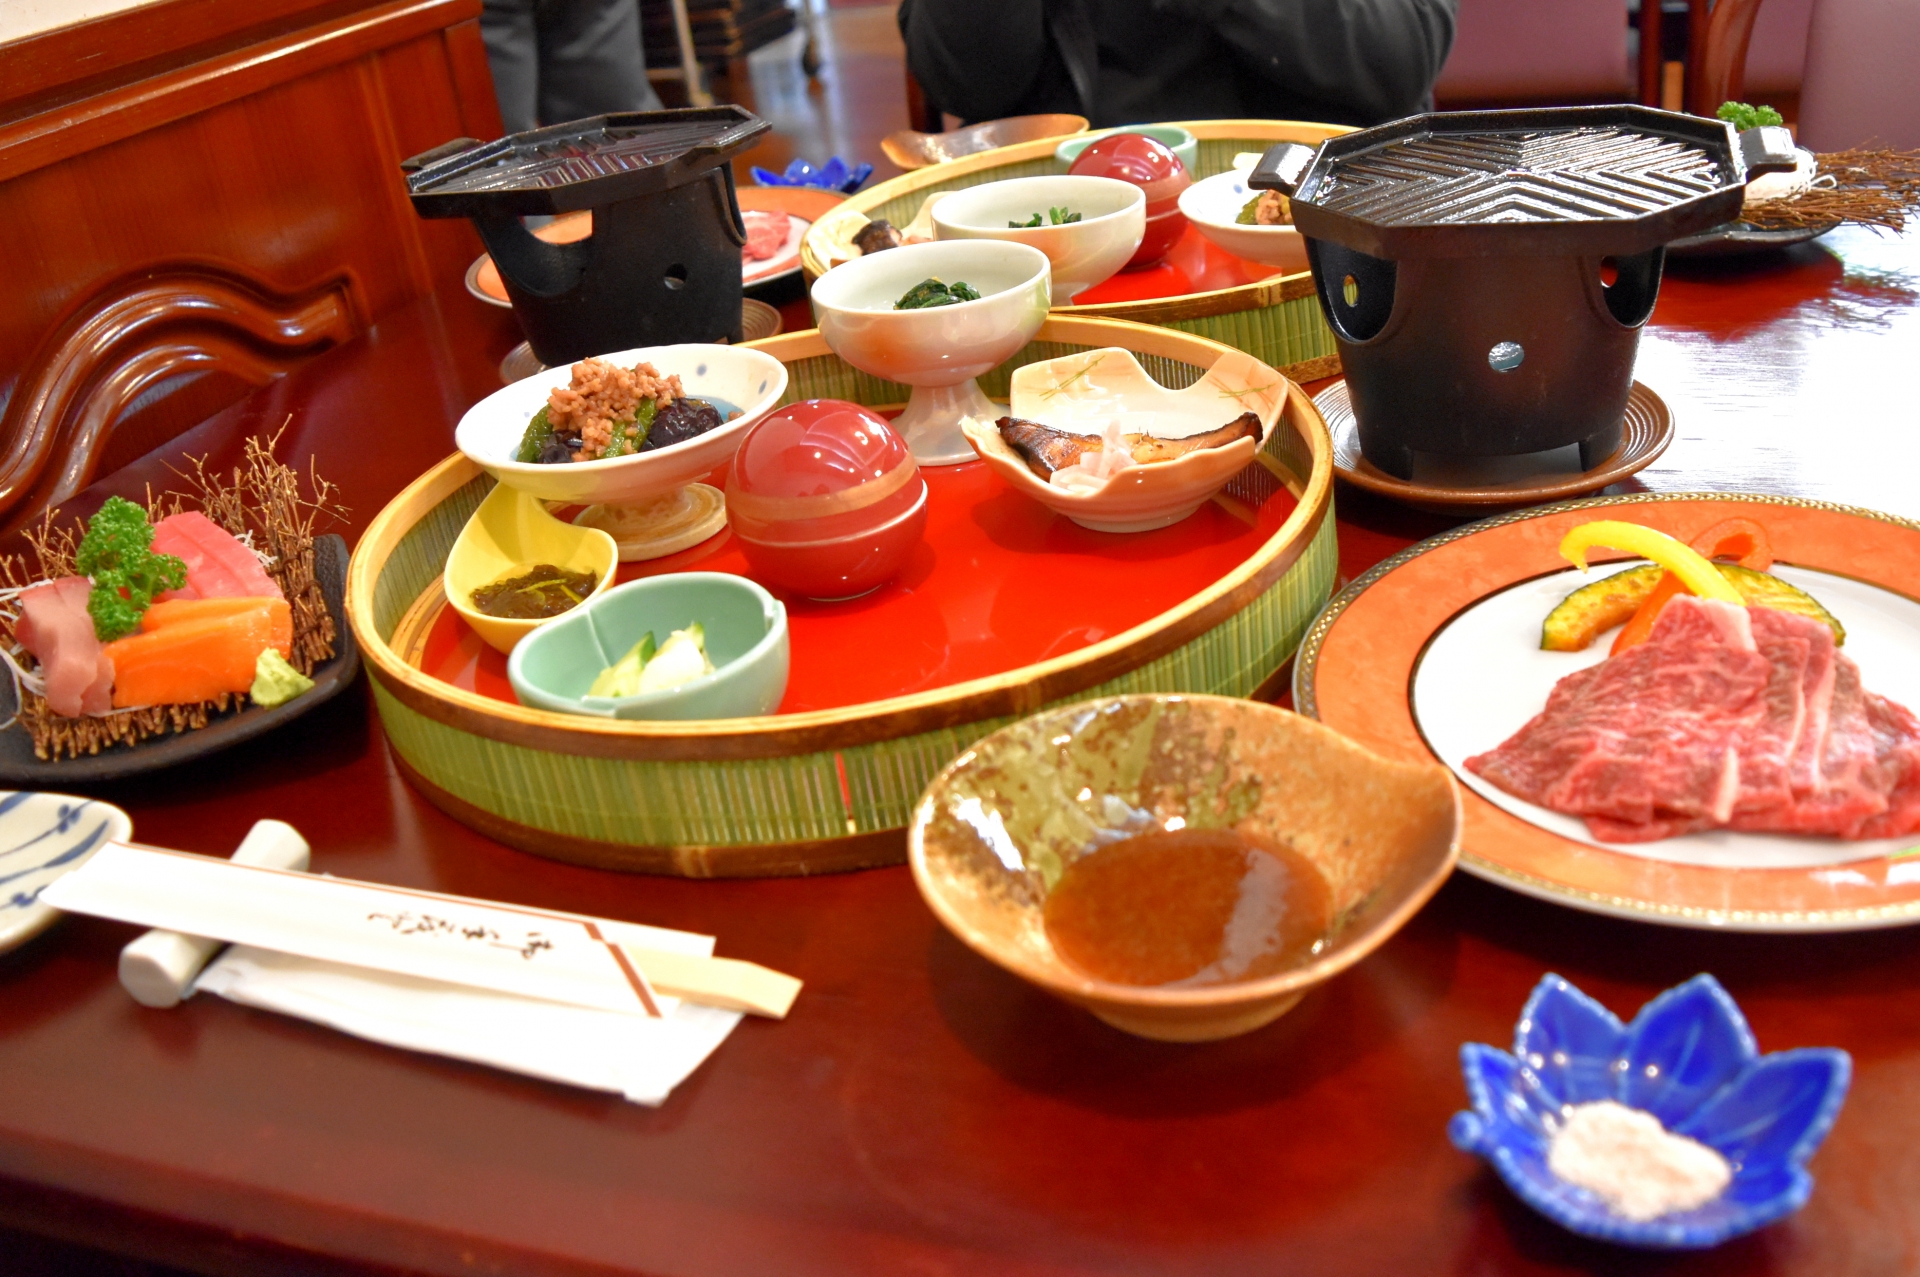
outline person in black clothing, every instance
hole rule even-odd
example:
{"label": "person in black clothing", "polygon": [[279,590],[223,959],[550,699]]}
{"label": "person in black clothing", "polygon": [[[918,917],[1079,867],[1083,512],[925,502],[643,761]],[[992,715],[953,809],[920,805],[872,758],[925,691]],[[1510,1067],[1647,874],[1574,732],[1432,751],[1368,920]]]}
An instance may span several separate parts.
{"label": "person in black clothing", "polygon": [[1292,119],[1368,125],[1432,108],[1432,87],[1452,44],[1458,0],[902,0],[897,14],[910,69],[934,104],[969,121],[1052,111],[1085,114],[1096,126],[1170,120],[1226,118]]}

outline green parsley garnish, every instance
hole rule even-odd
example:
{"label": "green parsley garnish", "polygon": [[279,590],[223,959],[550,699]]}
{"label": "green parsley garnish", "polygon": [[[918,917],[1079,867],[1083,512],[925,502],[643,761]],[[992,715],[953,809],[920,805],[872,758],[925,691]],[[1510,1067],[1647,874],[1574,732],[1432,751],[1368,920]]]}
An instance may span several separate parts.
{"label": "green parsley garnish", "polygon": [[1739,133],[1756,127],[1779,126],[1785,122],[1779,112],[1770,106],[1753,106],[1743,103],[1729,101],[1721,104],[1716,113],[1719,119],[1731,123]]}
{"label": "green parsley garnish", "polygon": [[185,586],[188,568],[182,558],[150,551],[154,531],[143,508],[120,497],[110,497],[92,518],[75,554],[75,570],[91,579],[93,586],[87,606],[98,638],[106,643],[137,631],[142,617],[155,595]]}

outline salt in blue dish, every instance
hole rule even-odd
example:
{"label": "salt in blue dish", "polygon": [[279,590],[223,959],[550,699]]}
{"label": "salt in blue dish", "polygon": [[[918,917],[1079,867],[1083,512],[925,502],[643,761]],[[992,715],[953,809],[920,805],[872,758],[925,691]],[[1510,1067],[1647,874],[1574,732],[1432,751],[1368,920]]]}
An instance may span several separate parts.
{"label": "salt in blue dish", "polygon": [[[1843,1102],[1850,1079],[1851,1058],[1839,1049],[1809,1048],[1762,1055],[1735,1002],[1712,976],[1703,974],[1658,995],[1627,1025],[1560,976],[1547,974],[1536,987],[1516,1024],[1513,1055],[1476,1042],[1461,1048],[1462,1069],[1473,1110],[1455,1113],[1447,1132],[1457,1148],[1485,1157],[1511,1189],[1532,1208],[1577,1234],[1626,1245],[1653,1249],[1695,1249],[1713,1246],[1787,1216],[1805,1203],[1814,1185],[1803,1164],[1828,1132]],[[1559,1180],[1547,1167],[1548,1142],[1566,1106],[1607,1099],[1651,1113],[1670,1131],[1711,1146],[1731,1163],[1734,1179],[1718,1198],[1698,1208],[1640,1222],[1616,1214],[1594,1193]]]}
{"label": "salt in blue dish", "polygon": [[777,174],[755,165],[750,171],[757,184],[764,186],[813,187],[847,195],[855,194],[872,174],[874,167],[870,162],[851,166],[841,156],[833,156],[817,171],[804,159],[794,158],[783,173]]}
{"label": "salt in blue dish", "polygon": [[124,811],[107,803],[63,794],[0,790],[0,952],[15,948],[53,923],[60,913],[37,899],[44,887],[78,866],[108,841],[123,841],[131,837],[132,821]]}

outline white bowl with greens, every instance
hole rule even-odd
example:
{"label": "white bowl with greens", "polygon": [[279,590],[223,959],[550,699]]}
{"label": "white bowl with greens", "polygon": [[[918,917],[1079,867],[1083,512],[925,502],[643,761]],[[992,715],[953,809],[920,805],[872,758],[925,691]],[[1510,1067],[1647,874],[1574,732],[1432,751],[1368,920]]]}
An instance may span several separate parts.
{"label": "white bowl with greens", "polygon": [[470,408],[455,429],[458,449],[500,481],[541,499],[576,504],[635,502],[677,491],[729,462],[748,429],[780,401],[789,377],[781,361],[757,350],[718,344],[684,344],[632,349],[596,357],[625,369],[648,362],[662,375],[678,375],[685,397],[708,401],[720,409],[722,423],[701,435],[667,446],[613,458],[548,464],[519,460],[532,418],[548,403],[551,392],[572,382],[573,365],[548,369],[498,390]]}

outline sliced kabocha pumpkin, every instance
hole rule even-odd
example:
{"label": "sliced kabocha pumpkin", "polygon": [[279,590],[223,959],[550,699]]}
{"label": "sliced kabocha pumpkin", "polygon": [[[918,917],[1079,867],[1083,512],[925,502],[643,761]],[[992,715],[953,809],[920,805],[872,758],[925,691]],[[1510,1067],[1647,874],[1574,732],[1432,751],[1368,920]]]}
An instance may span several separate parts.
{"label": "sliced kabocha pumpkin", "polygon": [[1657,564],[1646,564],[1620,572],[1583,586],[1571,593],[1547,615],[1543,624],[1541,648],[1552,651],[1584,651],[1601,633],[1627,622],[1651,593],[1666,571]]}
{"label": "sliced kabocha pumpkin", "polygon": [[[1646,564],[1612,575],[1575,590],[1545,618],[1541,646],[1544,650],[1563,651],[1585,650],[1601,633],[1630,621],[1666,575],[1659,564]],[[1818,601],[1804,591],[1771,574],[1733,564],[1714,563],[1714,568],[1734,587],[1745,603],[1803,615],[1830,626],[1838,643],[1845,643],[1845,629]]]}
{"label": "sliced kabocha pumpkin", "polygon": [[1827,625],[1833,632],[1836,644],[1844,644],[1847,635],[1841,623],[1814,598],[1803,590],[1774,575],[1733,564],[1716,564],[1717,569],[1739,590],[1747,605],[1766,607],[1808,617]]}

